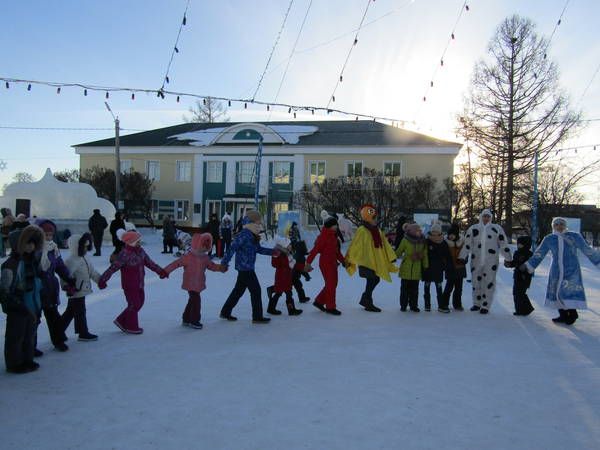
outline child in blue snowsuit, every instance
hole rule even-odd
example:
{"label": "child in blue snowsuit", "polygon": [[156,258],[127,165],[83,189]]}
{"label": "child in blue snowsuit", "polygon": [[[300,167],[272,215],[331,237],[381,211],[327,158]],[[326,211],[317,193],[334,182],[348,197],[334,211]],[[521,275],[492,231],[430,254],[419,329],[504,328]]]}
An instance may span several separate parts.
{"label": "child in blue snowsuit", "polygon": [[260,246],[261,217],[258,211],[249,210],[244,218],[242,231],[237,234],[229,250],[220,263],[227,267],[235,252],[235,268],[238,272],[236,283],[221,310],[220,317],[232,321],[238,320],[231,313],[246,289],[250,290],[252,309],[252,318],[254,323],[268,323],[271,319],[263,317],[263,312],[261,296],[261,288],[255,270],[256,254],[272,255],[274,250]]}

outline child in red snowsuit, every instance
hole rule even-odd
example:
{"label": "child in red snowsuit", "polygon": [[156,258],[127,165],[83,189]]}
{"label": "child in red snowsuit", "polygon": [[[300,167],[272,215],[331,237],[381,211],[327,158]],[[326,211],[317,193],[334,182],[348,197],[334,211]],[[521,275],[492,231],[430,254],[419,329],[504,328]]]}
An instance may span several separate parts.
{"label": "child in red snowsuit", "polygon": [[114,324],[124,332],[131,334],[139,334],[143,333],[143,328],[139,327],[138,320],[138,313],[144,303],[144,279],[145,273],[144,266],[157,273],[161,279],[168,277],[168,274],[149,257],[140,245],[141,235],[135,231],[127,231],[122,235],[121,240],[126,244],[109,268],[102,275],[98,283],[98,287],[102,289],[106,288],[106,283],[117,270],[121,270],[121,283],[127,302],[127,306],[118,317],[114,320]]}
{"label": "child in red snowsuit", "polygon": [[282,312],[276,309],[277,303],[282,294],[286,294],[286,304],[289,316],[293,316],[301,314],[303,310],[296,309],[292,294],[292,271],[293,259],[290,258],[289,254],[291,250],[291,245],[289,239],[278,239],[275,248],[277,252],[273,254],[271,263],[275,269],[275,284],[267,288],[267,294],[269,298],[269,302],[267,312],[272,315],[280,315]]}
{"label": "child in red snowsuit", "polygon": [[337,235],[338,223],[334,217],[330,217],[324,222],[324,226],[307,258],[307,265],[304,267],[307,272],[311,270],[311,264],[317,254],[320,254],[319,267],[325,282],[325,286],[314,300],[313,305],[322,311],[334,315],[341,315],[340,311],[336,309],[336,292],[338,281],[338,275],[337,268],[338,262],[345,266],[345,260],[340,251]]}
{"label": "child in red snowsuit", "polygon": [[206,289],[206,270],[217,271],[223,272],[225,267],[212,262],[208,254],[211,250],[213,245],[213,239],[211,233],[205,233],[201,234],[194,234],[191,241],[191,251],[165,267],[165,272],[169,274],[178,267],[184,267],[182,289],[188,291],[189,297],[187,305],[182,316],[182,325],[196,329],[202,329],[203,326],[200,321],[201,317],[201,303],[200,292]]}

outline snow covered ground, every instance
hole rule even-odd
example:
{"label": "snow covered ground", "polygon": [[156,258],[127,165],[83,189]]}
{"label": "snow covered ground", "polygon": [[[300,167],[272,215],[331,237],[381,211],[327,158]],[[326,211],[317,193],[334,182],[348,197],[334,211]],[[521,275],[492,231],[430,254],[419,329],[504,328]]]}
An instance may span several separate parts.
{"label": "snow covered ground", "polygon": [[[91,331],[100,335],[98,342],[78,342],[70,328],[70,351],[64,354],[52,350],[45,323],[39,329],[39,347],[44,351],[39,372],[19,376],[0,373],[0,449],[139,449],[144,448],[263,449],[599,449],[600,441],[600,272],[584,260],[584,279],[590,307],[573,327],[556,326],[549,320],[556,313],[542,307],[549,257],[535,276],[530,296],[538,309],[528,318],[512,317],[512,271],[500,270],[496,303],[487,317],[467,311],[445,315],[435,312],[401,313],[398,306],[399,280],[378,286],[375,301],[385,312],[378,314],[364,312],[357,303],[364,282],[341,273],[337,300],[342,317],[327,316],[307,304],[301,317],[278,316],[268,325],[251,325],[248,293],[233,312],[241,319],[233,324],[218,318],[219,310],[235,280],[236,272],[208,274],[208,289],[202,294],[204,330],[182,328],[179,321],[187,297],[180,288],[181,271],[162,281],[152,273],[146,276],[146,304],[139,315],[144,335],[124,335],[111,322],[125,305],[117,273],[105,291],[98,291],[88,298],[88,319]],[[166,265],[174,257],[160,254],[159,235],[147,234],[146,249],[159,264]],[[259,257],[257,269],[263,289],[274,280],[269,257]],[[305,287],[313,298],[323,281],[317,269]],[[107,257],[91,257],[98,269],[107,268]],[[470,285],[465,283],[464,305],[470,306]]]}

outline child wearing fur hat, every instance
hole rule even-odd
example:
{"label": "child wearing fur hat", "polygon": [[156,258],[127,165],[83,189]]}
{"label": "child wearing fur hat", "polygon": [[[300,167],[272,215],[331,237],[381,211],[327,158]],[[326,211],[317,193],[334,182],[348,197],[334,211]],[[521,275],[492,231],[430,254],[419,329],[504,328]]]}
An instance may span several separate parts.
{"label": "child wearing fur hat", "polygon": [[449,249],[450,259],[446,267],[446,283],[443,294],[445,304],[449,306],[450,296],[452,294],[452,303],[454,311],[463,311],[462,300],[463,280],[466,276],[466,267],[463,261],[459,260],[459,255],[464,245],[464,240],[460,233],[458,225],[453,224],[447,232],[446,243]]}
{"label": "child wearing fur hat", "polygon": [[427,247],[420,226],[415,223],[407,224],[403,225],[404,236],[400,244],[396,250],[396,256],[402,259],[399,270],[399,274],[401,281],[400,301],[401,311],[406,311],[409,305],[412,312],[420,312],[418,305],[418,291],[419,283],[422,278],[423,271],[429,266]]}
{"label": "child wearing fur hat", "polygon": [[56,273],[66,285],[66,289],[69,293],[74,288],[75,282],[64,263],[57,245],[53,240],[56,233],[56,226],[51,220],[41,218],[36,220],[36,224],[42,229],[45,237],[44,245],[41,258],[41,266],[43,273],[42,281],[43,285],[41,296],[42,306],[42,310],[45,317],[50,335],[51,341],[56,350],[63,352],[68,350],[66,343],[67,338],[64,332],[64,326],[58,308],[60,301],[60,286]]}
{"label": "child wearing fur hat", "polygon": [[442,232],[442,226],[438,223],[434,223],[431,227],[426,239],[428,261],[429,265],[423,272],[424,288],[424,295],[425,311],[431,311],[431,300],[430,287],[433,282],[435,287],[438,306],[438,311],[444,313],[449,313],[448,303],[443,295],[442,286],[445,271],[450,263],[451,258],[448,245],[444,239]]}
{"label": "child wearing fur hat", "polygon": [[229,250],[220,262],[227,267],[235,252],[235,268],[238,272],[236,283],[221,310],[220,317],[229,321],[237,321],[236,317],[230,314],[247,288],[250,292],[252,309],[252,323],[267,324],[271,319],[264,317],[261,299],[261,287],[255,272],[256,253],[273,256],[274,250],[260,246],[260,237],[262,218],[259,212],[255,210],[248,210],[242,221],[243,228],[235,237]]}
{"label": "child wearing fur hat", "polygon": [[138,314],[144,303],[145,294],[144,289],[145,266],[157,273],[161,279],[168,277],[167,273],[148,256],[141,246],[141,235],[136,231],[126,231],[120,239],[125,245],[109,268],[101,275],[98,285],[100,289],[105,289],[110,278],[117,270],[121,270],[121,283],[127,303],[127,307],[122,312],[114,321],[115,325],[124,332],[130,334],[142,334],[144,329],[138,326]]}
{"label": "child wearing fur hat", "polygon": [[336,292],[338,281],[338,262],[346,266],[346,261],[340,251],[340,247],[337,236],[338,228],[338,223],[336,217],[328,217],[324,222],[321,232],[317,238],[313,248],[309,253],[305,269],[308,273],[312,269],[311,264],[318,254],[320,254],[319,267],[324,279],[325,284],[313,303],[315,307],[322,311],[332,315],[341,315],[341,311],[336,308]]}
{"label": "child wearing fur hat", "polygon": [[68,302],[67,307],[62,315],[62,320],[65,332],[71,323],[74,319],[74,327],[80,341],[93,341],[97,340],[98,336],[89,332],[87,323],[85,297],[92,293],[92,281],[98,283],[100,276],[89,260],[86,256],[87,252],[92,250],[92,236],[89,232],[82,235],[75,234],[69,237],[68,244],[70,255],[65,261],[66,266],[69,270],[75,280],[75,289],[68,294]]}
{"label": "child wearing fur hat", "polygon": [[277,303],[282,294],[286,294],[286,304],[289,316],[293,316],[301,314],[303,310],[296,309],[292,294],[292,268],[295,262],[291,257],[290,253],[292,249],[290,241],[285,238],[277,238],[275,248],[278,252],[272,256],[271,264],[275,269],[275,284],[267,288],[267,294],[269,301],[267,312],[272,315],[280,315],[282,312],[276,309]]}
{"label": "child wearing fur hat", "polygon": [[212,262],[208,254],[212,248],[213,242],[211,233],[193,234],[190,252],[182,256],[178,259],[167,266],[164,270],[168,274],[180,267],[183,267],[183,274],[182,289],[188,291],[188,302],[182,316],[182,325],[195,329],[202,329],[201,316],[201,299],[200,294],[206,287],[206,270],[224,272],[226,267]]}
{"label": "child wearing fur hat", "polygon": [[20,374],[34,371],[39,368],[39,364],[33,361],[35,348],[35,340],[38,318],[41,311],[41,305],[42,273],[38,256],[43,247],[44,238],[42,230],[38,226],[30,225],[23,229],[9,233],[8,238],[12,250],[10,256],[1,266],[0,283],[0,301],[3,311],[6,315],[4,353],[7,372]]}
{"label": "child wearing fur hat", "polygon": [[508,268],[514,268],[513,283],[513,297],[515,309],[513,315],[520,316],[526,316],[535,310],[527,294],[527,289],[530,287],[533,274],[526,271],[519,270],[519,267],[526,263],[534,254],[531,250],[532,240],[530,236],[519,236],[517,239],[517,249],[513,255],[513,260],[509,262],[505,261],[504,265]]}

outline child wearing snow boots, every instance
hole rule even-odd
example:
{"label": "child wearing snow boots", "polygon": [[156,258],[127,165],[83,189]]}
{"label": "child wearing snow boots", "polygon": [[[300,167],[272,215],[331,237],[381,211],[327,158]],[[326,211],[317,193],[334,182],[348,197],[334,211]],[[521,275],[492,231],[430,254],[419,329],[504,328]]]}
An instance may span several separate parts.
{"label": "child wearing snow boots", "polygon": [[324,222],[321,232],[317,238],[313,248],[309,253],[305,269],[308,273],[312,269],[311,264],[318,254],[320,254],[319,267],[324,279],[325,285],[315,299],[313,305],[320,310],[329,314],[338,316],[342,314],[336,307],[336,292],[338,281],[338,262],[346,266],[345,260],[340,251],[340,247],[337,236],[338,226],[337,218],[332,217],[328,217]]}
{"label": "child wearing snow boots", "polygon": [[227,267],[235,252],[235,268],[238,272],[236,283],[220,312],[220,317],[229,321],[237,321],[236,317],[230,314],[247,288],[250,292],[252,309],[252,323],[266,324],[272,319],[264,317],[261,299],[261,287],[255,272],[256,253],[273,256],[273,249],[262,247],[260,243],[260,237],[262,218],[259,212],[255,210],[248,210],[242,221],[243,225],[242,229],[235,237],[229,250],[220,263]]}
{"label": "child wearing snow boots", "polygon": [[66,289],[68,293],[74,288],[75,282],[64,263],[57,245],[53,240],[56,233],[56,226],[51,220],[39,218],[35,223],[43,230],[45,238],[41,259],[41,268],[43,272],[42,281],[43,287],[41,295],[42,309],[49,330],[51,341],[57,351],[64,352],[68,350],[66,343],[67,338],[64,332],[64,326],[58,308],[60,301],[60,286],[56,274],[66,283]]}
{"label": "child wearing snow boots", "polygon": [[305,303],[309,301],[310,297],[306,296],[301,278],[304,277],[306,281],[310,281],[311,277],[305,270],[306,260],[306,256],[309,255],[305,240],[300,240],[293,244],[292,243],[293,256],[295,263],[292,269],[292,284],[296,291],[300,303]]}
{"label": "child wearing snow boots", "polygon": [[531,250],[532,240],[530,236],[520,236],[517,240],[517,249],[513,255],[513,260],[509,262],[505,262],[505,267],[514,267],[513,284],[513,295],[515,310],[513,315],[520,316],[526,316],[535,310],[527,294],[527,290],[530,286],[533,275],[527,271],[519,270],[519,267],[526,263],[533,255]]}
{"label": "child wearing snow boots", "polygon": [[443,294],[445,305],[449,304],[450,295],[452,295],[452,303],[454,311],[463,311],[462,300],[463,279],[466,277],[466,268],[464,263],[459,260],[459,255],[464,244],[464,240],[460,233],[458,225],[453,224],[448,231],[446,241],[450,254],[450,260],[446,267],[446,283]]}
{"label": "child wearing snow boots", "polygon": [[195,329],[202,329],[203,325],[200,321],[201,317],[201,299],[200,294],[206,287],[206,270],[224,272],[225,267],[221,265],[213,263],[208,254],[212,248],[213,242],[211,233],[194,234],[192,238],[191,251],[170,264],[164,269],[167,275],[179,267],[184,267],[182,289],[188,291],[188,302],[182,316],[182,325]]}
{"label": "child wearing snow boots", "polygon": [[442,285],[444,277],[444,272],[450,262],[451,257],[449,252],[449,248],[442,233],[442,226],[438,223],[434,223],[431,227],[426,239],[425,243],[427,247],[428,267],[423,271],[425,311],[431,311],[431,302],[430,287],[433,282],[435,287],[438,306],[438,311],[444,313],[449,313],[450,311],[442,290]]}
{"label": "child wearing snow boots", "polygon": [[100,289],[106,288],[106,283],[117,270],[121,270],[121,283],[127,303],[127,307],[122,312],[114,321],[115,325],[124,332],[130,334],[142,334],[144,329],[138,326],[138,314],[144,303],[145,292],[144,288],[145,266],[157,273],[161,279],[168,277],[167,273],[151,259],[141,247],[141,235],[136,231],[127,231],[122,235],[121,239],[125,245],[113,263],[101,276],[98,285]]}
{"label": "child wearing snow boots", "polygon": [[67,330],[72,320],[74,320],[74,327],[80,341],[93,341],[97,340],[98,336],[89,332],[87,324],[85,296],[92,293],[92,286],[91,281],[98,283],[100,276],[86,256],[87,252],[92,250],[92,237],[89,232],[82,235],[71,235],[68,241],[68,246],[71,254],[65,261],[66,266],[75,280],[75,289],[68,294],[68,305],[62,315],[62,320],[65,332]]}
{"label": "child wearing snow boots", "polygon": [[0,286],[0,301],[3,311],[6,315],[4,356],[7,372],[21,374],[36,370],[40,367],[34,360],[35,340],[38,318],[41,311],[41,300],[40,295],[42,287],[40,261],[36,255],[43,249],[44,238],[42,230],[36,226],[30,225],[23,229],[9,233],[8,238],[11,249],[10,257],[1,265]]}
{"label": "child wearing snow boots", "polygon": [[399,270],[399,274],[401,281],[400,301],[401,311],[406,311],[409,305],[412,312],[420,312],[418,305],[418,288],[423,272],[429,266],[427,247],[420,226],[415,223],[403,225],[404,236],[400,244],[396,250],[396,256],[402,259]]}
{"label": "child wearing snow boots", "polygon": [[272,315],[280,315],[282,312],[276,309],[277,303],[283,293],[286,297],[286,304],[289,316],[293,316],[301,314],[303,310],[296,309],[292,294],[292,267],[294,262],[290,255],[291,247],[290,240],[283,238],[277,238],[275,249],[279,252],[273,255],[271,263],[275,269],[275,284],[267,288],[267,294],[269,301],[267,312]]}

